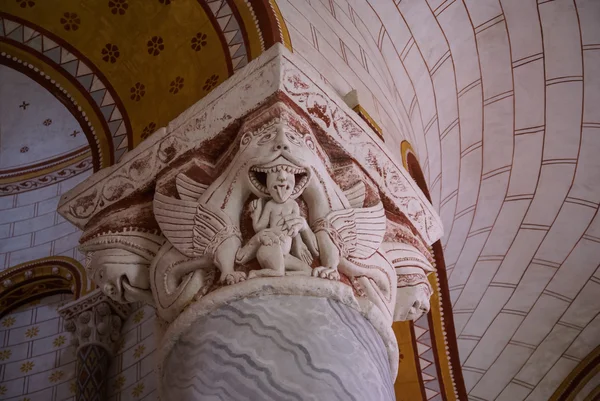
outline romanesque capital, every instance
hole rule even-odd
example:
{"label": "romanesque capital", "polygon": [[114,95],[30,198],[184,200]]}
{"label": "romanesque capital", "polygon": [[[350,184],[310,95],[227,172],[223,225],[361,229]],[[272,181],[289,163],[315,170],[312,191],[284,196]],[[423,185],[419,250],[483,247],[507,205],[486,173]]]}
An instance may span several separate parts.
{"label": "romanesque capital", "polygon": [[[397,366],[397,346],[390,328],[394,320],[413,320],[427,312],[432,291],[427,277],[433,270],[433,258],[427,248],[443,234],[440,220],[429,202],[398,161],[399,153],[390,151],[366,123],[296,57],[281,46],[273,47],[124,157],[119,164],[100,171],[65,195],[59,206],[60,214],[84,230],[80,249],[87,254],[86,269],[105,294],[117,302],[142,301],[155,306],[157,314],[166,328],[164,356],[185,329],[214,309],[244,298],[267,296],[308,296],[332,299],[358,311],[379,331],[389,352],[392,372]],[[97,310],[84,316],[84,329]]]}
{"label": "romanesque capital", "polygon": [[59,313],[65,321],[65,329],[72,334],[71,344],[79,349],[89,345],[96,345],[101,347],[108,351],[109,355],[113,355],[121,335],[121,328],[130,311],[130,307],[127,305],[116,303],[99,289],[97,289],[82,297],[61,307]]}

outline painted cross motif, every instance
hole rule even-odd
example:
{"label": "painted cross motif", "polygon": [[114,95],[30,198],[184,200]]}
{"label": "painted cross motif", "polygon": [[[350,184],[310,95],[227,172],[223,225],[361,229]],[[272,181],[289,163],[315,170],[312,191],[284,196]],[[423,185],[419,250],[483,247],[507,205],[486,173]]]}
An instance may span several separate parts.
{"label": "painted cross motif", "polygon": [[73,137],[75,138],[80,132],[81,131],[75,130],[74,130],[72,134],[69,135]]}
{"label": "painted cross motif", "polygon": [[18,106],[24,110],[26,110],[26,109],[30,104],[24,101],[23,101],[21,105]]}

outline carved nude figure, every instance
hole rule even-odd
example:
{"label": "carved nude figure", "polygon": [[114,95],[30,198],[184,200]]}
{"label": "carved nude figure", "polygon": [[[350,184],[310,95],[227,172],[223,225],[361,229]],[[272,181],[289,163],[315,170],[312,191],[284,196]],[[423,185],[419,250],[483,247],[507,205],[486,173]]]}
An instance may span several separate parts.
{"label": "carved nude figure", "polygon": [[[301,236],[305,237],[309,243],[313,254],[316,254],[316,243],[314,235],[301,215],[295,198],[299,196],[301,192],[293,193],[295,186],[295,174],[302,171],[288,164],[278,164],[273,166],[263,166],[260,170],[266,173],[266,187],[272,198],[266,202],[262,197],[252,201],[250,206],[253,226],[256,234],[236,255],[236,262],[242,264],[255,257],[263,269],[249,272],[249,278],[265,276],[282,276],[286,270],[293,271],[311,272],[312,254],[304,243]],[[293,255],[289,253],[294,245]]]}
{"label": "carved nude figure", "polygon": [[[208,185],[199,182],[181,172],[175,178],[179,199],[156,192],[154,198],[154,215],[163,233],[175,248],[190,259],[186,262],[157,272],[156,277],[170,276],[174,282],[179,282],[191,272],[217,268],[221,284],[235,284],[247,278],[239,265],[256,257],[262,269],[251,272],[252,276],[276,276],[285,274],[285,270],[307,271],[312,257],[318,257],[319,265],[310,271],[312,276],[339,281],[341,272],[391,320],[396,297],[396,276],[393,266],[385,259],[380,250],[386,230],[386,216],[382,201],[366,208],[364,183],[360,182],[343,191],[332,177],[330,160],[312,134],[312,128],[297,114],[283,103],[276,103],[246,120],[240,130],[240,137],[215,168],[223,172]],[[251,195],[261,198],[271,198],[267,202],[260,200],[251,204],[255,235],[244,244],[240,228],[243,209]],[[306,223],[293,204],[300,195],[307,207]]]}

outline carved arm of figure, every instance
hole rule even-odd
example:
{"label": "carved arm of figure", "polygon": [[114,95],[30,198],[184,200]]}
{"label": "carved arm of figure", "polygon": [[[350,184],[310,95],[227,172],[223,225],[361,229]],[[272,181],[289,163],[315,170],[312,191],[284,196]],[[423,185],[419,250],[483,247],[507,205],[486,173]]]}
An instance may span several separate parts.
{"label": "carved arm of figure", "polygon": [[250,203],[250,208],[253,226],[254,231],[257,233],[269,227],[270,213],[270,209],[268,201],[265,206],[264,204],[265,200],[263,198],[259,198],[254,200]]}

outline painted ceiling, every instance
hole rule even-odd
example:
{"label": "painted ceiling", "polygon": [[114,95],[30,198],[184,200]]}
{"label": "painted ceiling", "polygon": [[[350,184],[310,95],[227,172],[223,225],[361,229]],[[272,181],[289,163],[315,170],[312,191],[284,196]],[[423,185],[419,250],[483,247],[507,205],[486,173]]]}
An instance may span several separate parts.
{"label": "painted ceiling", "polygon": [[12,170],[12,175],[29,168],[34,164],[48,162],[49,158],[60,160],[71,154],[83,156],[89,156],[89,145],[78,122],[64,105],[42,86],[28,76],[6,66],[0,64],[0,96],[3,100],[0,106],[0,171]]}
{"label": "painted ceiling", "polygon": [[17,64],[39,73],[38,80],[48,78],[56,87],[50,89],[56,96],[66,94],[65,104],[80,121],[91,147],[95,170],[118,162],[126,152],[201,98],[276,41],[282,41],[280,31],[272,31],[270,21],[277,18],[268,2],[223,1],[169,0],[143,1],[120,0],[96,2],[78,1],[62,1],[58,7],[54,2],[32,1],[5,1],[0,14],[0,46],[5,64]]}

